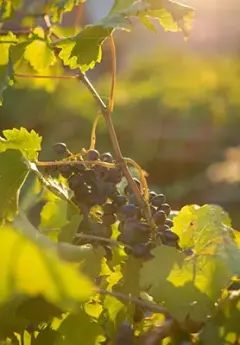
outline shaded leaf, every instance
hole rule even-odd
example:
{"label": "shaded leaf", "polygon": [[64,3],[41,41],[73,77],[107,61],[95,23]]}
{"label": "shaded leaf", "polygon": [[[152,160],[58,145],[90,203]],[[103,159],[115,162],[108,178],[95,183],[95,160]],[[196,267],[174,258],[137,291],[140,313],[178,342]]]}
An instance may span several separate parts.
{"label": "shaded leaf", "polygon": [[5,138],[0,138],[0,152],[2,152],[8,149],[15,149],[21,151],[22,153],[27,159],[32,160],[36,160],[38,156],[38,151],[42,150],[41,149],[41,144],[42,138],[33,130],[32,129],[29,133],[26,129],[22,127],[19,129],[5,130],[4,129],[3,134]]}
{"label": "shaded leaf", "polygon": [[63,226],[59,234],[58,239],[61,243],[62,242],[72,243],[73,239],[74,239],[79,225],[82,219],[82,216],[78,215],[73,215],[68,223]]}
{"label": "shaded leaf", "polygon": [[28,170],[22,159],[22,155],[20,151],[10,149],[4,152],[0,153],[0,188],[1,192],[0,197],[0,225],[4,222],[4,218],[11,221],[18,210],[19,191],[27,176]]}
{"label": "shaded leaf", "polygon": [[98,319],[94,318],[87,314],[84,310],[80,310],[77,314],[70,314],[63,320],[58,329],[58,332],[60,332],[64,339],[62,342],[58,342],[58,344],[70,345],[74,344],[75,345],[97,345],[104,341],[105,338],[102,327],[98,323]]}
{"label": "shaded leaf", "polygon": [[14,77],[14,73],[13,69],[12,62],[13,61],[9,60],[7,65],[0,65],[0,106],[2,105],[3,99],[3,93],[8,87],[13,85],[15,81]]}
{"label": "shaded leaf", "polygon": [[62,16],[65,12],[69,12],[72,11],[73,8],[81,3],[85,2],[87,0],[56,0],[52,6],[50,7],[50,11],[52,15],[52,18],[53,22],[61,22],[62,18]]}

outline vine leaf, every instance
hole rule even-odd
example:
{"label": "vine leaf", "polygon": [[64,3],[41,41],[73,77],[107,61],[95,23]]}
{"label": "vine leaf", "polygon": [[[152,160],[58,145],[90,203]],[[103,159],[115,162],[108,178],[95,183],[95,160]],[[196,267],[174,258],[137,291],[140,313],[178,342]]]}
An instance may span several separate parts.
{"label": "vine leaf", "polygon": [[67,222],[62,228],[60,232],[58,237],[58,241],[63,242],[72,243],[73,239],[74,239],[79,225],[83,217],[77,214],[71,217],[70,221]]}
{"label": "vine leaf", "polygon": [[61,22],[62,18],[62,16],[65,12],[69,12],[72,11],[73,8],[81,3],[85,2],[87,0],[56,0],[50,8],[50,12],[52,16],[52,20],[54,23],[57,22]]}
{"label": "vine leaf", "polygon": [[69,345],[67,344],[83,345],[87,344],[92,345],[100,345],[105,339],[102,327],[98,324],[98,319],[90,316],[85,311],[81,309],[77,314],[69,314],[61,323],[57,331],[63,336],[63,341],[58,342],[58,345]]}
{"label": "vine leaf", "polygon": [[19,129],[5,130],[4,129],[3,134],[5,138],[0,137],[0,152],[2,152],[8,149],[15,149],[21,151],[22,153],[27,159],[32,160],[36,160],[38,156],[38,153],[41,149],[41,144],[42,138],[33,130],[32,129],[29,133],[26,129],[22,127]]}
{"label": "vine leaf", "polygon": [[183,270],[184,266],[185,255],[174,248],[164,246],[160,246],[152,251],[154,257],[151,261],[144,264],[140,272],[140,284],[142,288],[147,290],[152,297],[158,302],[163,303],[169,312],[180,322],[183,322],[189,314],[193,320],[202,321],[210,311],[211,304],[207,296],[196,287],[192,281],[191,271]]}
{"label": "vine leaf", "polygon": [[79,34],[68,40],[64,40],[58,43],[57,47],[61,48],[61,53],[60,51],[59,57],[63,60],[64,64],[69,66],[74,69],[79,67],[83,73],[89,69],[94,68],[95,64],[101,61],[102,57],[102,50],[101,46],[108,36],[116,29],[129,30],[129,23],[121,16],[114,15],[107,17],[102,21],[95,25],[90,25],[86,26]]}
{"label": "vine leaf", "polygon": [[[240,274],[240,250],[235,242],[231,228],[229,228],[230,222],[228,215],[219,206],[205,205],[203,207],[193,206],[184,207],[174,219],[174,225],[173,229],[179,236],[184,249],[193,249],[193,254],[185,257],[183,253],[174,252],[175,249],[161,247],[152,252],[156,256],[151,262],[145,263],[141,273],[141,277],[142,287],[149,288],[152,295],[158,302],[164,302],[177,318],[183,318],[184,314],[180,312],[185,310],[185,317],[189,312],[192,318],[203,321],[202,317],[208,312],[210,314],[214,304],[221,295],[223,289],[227,287],[231,278]],[[178,296],[178,302],[174,300],[174,296]],[[194,308],[190,305],[195,301],[199,302],[194,304]],[[182,304],[180,308],[179,300],[181,300]],[[159,269],[160,264],[165,266]]]}
{"label": "vine leaf", "polygon": [[54,201],[48,201],[43,207],[41,213],[41,221],[40,230],[46,229],[53,230],[60,230],[67,222],[67,204],[64,200],[56,198]]}
{"label": "vine leaf", "polygon": [[[0,65],[7,65],[9,60],[9,48],[10,48],[12,44],[17,43],[18,41],[17,37],[11,32],[7,33],[9,34],[0,37],[0,44],[1,50],[0,61]],[[6,42],[13,42],[11,43],[4,43]]]}
{"label": "vine leaf", "polygon": [[7,65],[0,65],[0,106],[2,105],[3,101],[3,93],[8,87],[13,85],[15,81],[13,68],[11,59],[9,60]]}
{"label": "vine leaf", "polygon": [[25,60],[29,62],[32,67],[38,72],[41,72],[48,69],[49,67],[54,65],[56,61],[56,58],[53,51],[51,49],[47,44],[48,43],[42,40],[36,39],[29,44],[25,47],[24,56]]}
{"label": "vine leaf", "polygon": [[12,1],[2,0],[4,1],[0,1],[0,22],[7,20],[12,16],[13,12],[17,9],[22,5],[22,1],[20,0],[10,0]]}
{"label": "vine leaf", "polygon": [[28,174],[28,170],[22,159],[23,157],[20,151],[10,149],[0,153],[0,191],[1,189],[0,198],[0,225],[3,224],[5,219],[12,220],[18,209],[18,203],[19,193],[20,189],[26,178]]}
{"label": "vine leaf", "polygon": [[78,308],[79,302],[87,300],[93,293],[93,288],[92,284],[88,278],[80,273],[79,269],[71,264],[61,260],[52,250],[46,248],[42,248],[25,236],[9,227],[6,227],[1,230],[0,239],[0,247],[1,253],[0,262],[1,266],[0,277],[0,288],[1,290],[0,303],[6,302],[14,295],[34,297],[42,296],[49,302],[58,307],[63,309],[74,308]]}

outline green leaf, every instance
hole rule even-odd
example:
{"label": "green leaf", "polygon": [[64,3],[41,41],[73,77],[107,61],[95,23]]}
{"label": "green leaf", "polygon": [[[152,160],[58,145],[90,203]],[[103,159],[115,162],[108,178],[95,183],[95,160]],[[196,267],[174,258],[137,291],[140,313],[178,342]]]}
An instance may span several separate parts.
{"label": "green leaf", "polygon": [[41,214],[41,224],[40,229],[59,230],[67,223],[67,202],[61,199],[56,199],[53,201],[48,201],[44,206],[42,209]]}
{"label": "green leaf", "polygon": [[61,341],[62,339],[61,333],[57,331],[48,326],[40,331],[35,339],[31,342],[32,344],[33,345],[53,345]]}
{"label": "green leaf", "polygon": [[0,22],[4,21],[10,18],[15,10],[19,8],[22,5],[22,1],[20,0],[10,0],[12,1],[6,0],[0,0]]}
{"label": "green leaf", "polygon": [[[175,248],[167,247],[162,245],[153,250],[154,259],[144,264],[140,272],[140,285],[145,290],[155,299],[155,301],[163,303],[166,308],[178,321],[183,322],[189,315],[193,320],[200,321],[204,320],[211,310],[212,304],[207,295],[199,290],[193,279],[194,271],[184,265],[186,259],[183,253],[179,252]],[[200,275],[200,283],[204,276]]]}
{"label": "green leaf", "polygon": [[10,149],[4,152],[0,153],[0,188],[1,192],[0,197],[0,225],[4,223],[4,219],[12,220],[18,209],[18,205],[19,193],[20,189],[26,178],[28,173],[28,170],[22,159],[23,157],[20,151]]}
{"label": "green leaf", "polygon": [[18,40],[16,36],[11,32],[10,31],[7,35],[1,36],[0,37],[0,47],[1,51],[0,60],[0,65],[7,65],[9,61],[9,50],[12,45],[13,44],[18,42]]}
{"label": "green leaf", "polygon": [[34,40],[34,41],[27,45],[24,52],[24,57],[37,72],[41,72],[47,69],[55,64],[56,60],[54,53],[50,48],[45,41],[41,40]]}
{"label": "green leaf", "polygon": [[11,59],[10,58],[7,65],[0,65],[0,106],[2,105],[3,101],[3,93],[8,87],[13,85],[15,81],[14,77],[14,73]]}
{"label": "green leaf", "polygon": [[58,345],[62,344],[65,345],[87,345],[85,344],[92,345],[100,345],[105,339],[102,327],[98,324],[98,320],[94,318],[87,314],[84,310],[80,310],[77,314],[70,314],[63,320],[58,329],[58,332],[60,332],[64,339],[63,341],[58,343]]}
{"label": "green leaf", "polygon": [[52,14],[52,21],[55,22],[61,22],[62,18],[62,16],[65,12],[69,12],[72,11],[73,8],[81,3],[85,2],[87,0],[55,0],[54,4],[52,5],[50,9],[50,13]]}
{"label": "green leaf", "polygon": [[38,151],[42,150],[41,149],[41,144],[42,138],[33,130],[32,129],[29,133],[26,129],[22,127],[19,129],[5,130],[4,129],[3,134],[5,138],[0,138],[0,152],[2,152],[8,149],[16,149],[22,152],[22,153],[27,159],[32,160],[36,160],[38,156]]}
{"label": "green leaf", "polygon": [[79,302],[86,301],[93,293],[92,284],[85,276],[81,274],[78,268],[69,263],[60,260],[54,251],[46,248],[44,249],[18,232],[9,227],[4,227],[0,233],[0,249],[1,253],[0,262],[1,267],[0,276],[0,288],[1,292],[0,299],[0,303],[4,303],[10,299],[15,295],[34,297],[43,296],[49,302],[60,308],[66,309],[71,308],[78,308]]}
{"label": "green leaf", "polygon": [[142,266],[142,260],[134,258],[135,257],[130,256],[126,262],[122,265],[122,278],[116,287],[117,291],[120,291],[125,294],[130,294],[134,296],[138,297],[140,293],[140,270]]}
{"label": "green leaf", "polygon": [[112,14],[120,12],[128,8],[133,4],[135,0],[115,0],[114,3],[114,4],[110,12]]}
{"label": "green leaf", "polygon": [[102,51],[101,47],[103,43],[106,39],[115,29],[128,30],[129,28],[129,23],[125,20],[124,16],[116,15],[111,16],[107,17],[102,21],[95,25],[89,25],[84,28],[80,33],[71,39],[62,41],[57,44],[57,47],[62,48],[59,56],[63,61],[65,65],[69,65],[71,68],[75,68],[80,67],[83,72],[93,68],[97,62],[100,62],[102,58]]}
{"label": "green leaf", "polygon": [[82,216],[78,215],[73,215],[68,223],[63,226],[59,235],[58,238],[59,241],[62,242],[72,243],[73,239],[74,239],[79,225],[82,219]]}

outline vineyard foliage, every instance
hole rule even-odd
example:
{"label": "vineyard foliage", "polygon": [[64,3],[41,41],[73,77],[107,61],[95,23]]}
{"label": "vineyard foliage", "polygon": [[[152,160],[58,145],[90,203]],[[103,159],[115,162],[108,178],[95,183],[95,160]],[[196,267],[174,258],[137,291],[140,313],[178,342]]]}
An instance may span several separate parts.
{"label": "vineyard foliage", "polygon": [[[126,173],[120,169],[110,153],[99,155],[99,151],[93,149],[74,155],[61,143],[54,148],[62,156],[49,164],[39,161],[43,139],[39,133],[22,128],[5,129],[0,138],[0,292],[0,339],[3,344],[59,345],[136,344],[150,345],[165,344],[200,344],[204,345],[239,344],[240,298],[238,280],[240,273],[240,234],[232,228],[229,216],[219,205],[187,205],[177,212],[172,212],[164,195],[148,191],[140,170],[139,180],[135,179],[137,192],[131,190],[132,185]],[[184,37],[188,36],[194,13],[192,8],[180,3],[169,0],[116,0],[110,13],[100,22],[80,28],[77,33],[69,37],[58,37],[63,14],[85,1],[61,0],[47,1],[29,9],[19,0],[8,1],[2,0],[0,4],[1,26],[19,11],[24,12],[24,17],[36,19],[35,12],[42,13],[43,26],[34,25],[29,30],[0,32],[0,99],[4,103],[4,91],[10,87],[17,87],[21,76],[38,76],[41,84],[41,76],[69,76],[68,72],[80,82],[85,80],[85,73],[102,60],[102,46],[116,30],[131,31],[133,17],[137,18],[150,30],[156,30],[151,19],[156,17],[165,30],[182,31]],[[42,204],[37,224],[30,219],[30,210]],[[138,192],[146,203],[144,208],[138,199]],[[154,223],[148,217],[146,209],[151,211]]]}

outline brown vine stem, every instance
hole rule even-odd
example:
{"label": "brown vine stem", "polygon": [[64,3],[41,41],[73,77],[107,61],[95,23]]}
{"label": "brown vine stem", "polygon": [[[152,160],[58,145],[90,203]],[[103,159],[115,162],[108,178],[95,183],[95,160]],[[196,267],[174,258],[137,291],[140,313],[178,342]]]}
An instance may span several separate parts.
{"label": "brown vine stem", "polygon": [[95,291],[102,295],[108,295],[116,298],[123,301],[127,302],[131,302],[143,308],[153,312],[162,314],[168,317],[170,317],[170,316],[167,310],[163,307],[156,304],[141,300],[138,298],[127,295],[117,292],[113,292],[98,288]]}
{"label": "brown vine stem", "polygon": [[71,75],[60,76],[52,75],[54,76],[46,75],[36,75],[32,74],[34,75],[26,74],[16,74],[18,73],[14,74],[14,76],[19,78],[40,79],[77,79],[77,76],[69,76]]}
{"label": "brown vine stem", "polygon": [[95,119],[92,127],[91,135],[90,144],[90,148],[89,148],[90,150],[95,149],[96,141],[96,130],[98,122],[100,118],[100,114],[98,114]]}
{"label": "brown vine stem", "polygon": [[149,200],[149,194],[147,182],[142,169],[139,164],[138,164],[133,160],[129,158],[124,158],[125,162],[130,164],[134,166],[138,171],[140,177],[141,189],[141,193],[145,195],[146,200]]}
{"label": "brown vine stem", "polygon": [[64,160],[60,161],[38,161],[36,162],[36,166],[40,166],[45,167],[50,166],[54,166],[77,165],[94,165],[103,166],[107,168],[112,169],[117,167],[117,164],[104,162],[100,161],[75,161]]}

